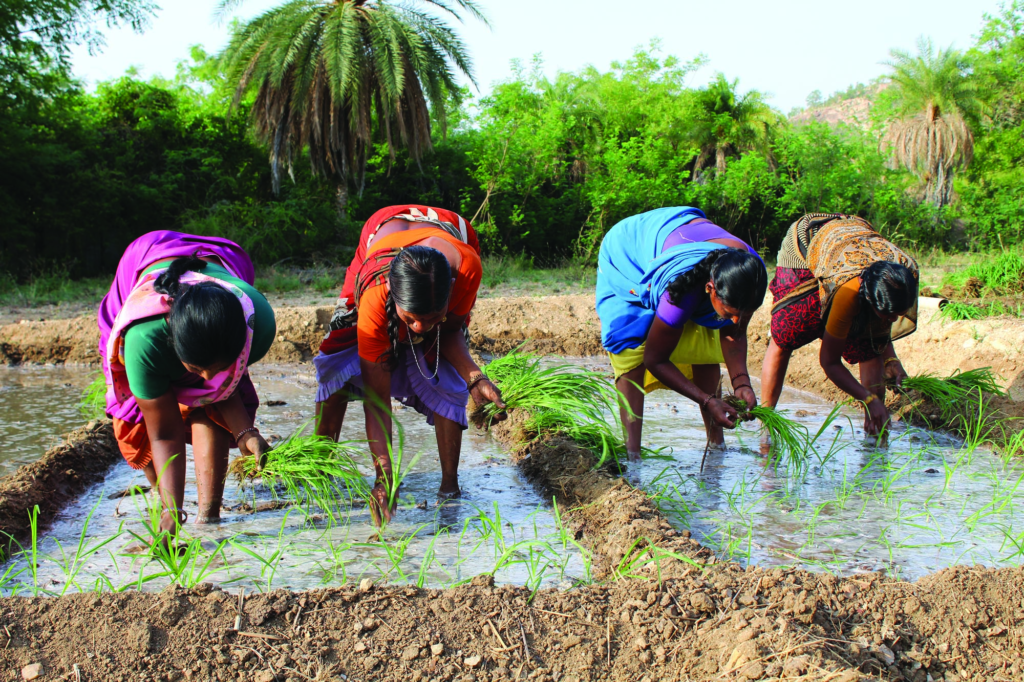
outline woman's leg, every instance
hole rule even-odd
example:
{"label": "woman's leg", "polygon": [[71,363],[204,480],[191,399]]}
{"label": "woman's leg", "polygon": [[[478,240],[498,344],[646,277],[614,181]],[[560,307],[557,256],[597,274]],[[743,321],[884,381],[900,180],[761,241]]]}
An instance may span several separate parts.
{"label": "woman's leg", "polygon": [[224,429],[211,421],[204,410],[195,410],[188,420],[192,430],[193,451],[198,494],[198,514],[195,523],[207,523],[219,521],[222,501],[228,466],[228,457],[231,435]]}
{"label": "woman's leg", "polygon": [[772,338],[770,342],[763,361],[761,380],[761,403],[773,408],[778,404],[792,352],[793,351],[780,348]]}
{"label": "woman's leg", "polygon": [[460,424],[435,413],[435,432],[441,466],[442,478],[438,493],[438,497],[449,498],[457,497],[461,493],[458,480],[458,468],[460,460],[463,430]]}
{"label": "woman's leg", "polygon": [[[693,377],[693,382],[706,393],[720,397],[721,370],[718,364],[712,365],[692,365]],[[714,422],[707,411],[701,408],[701,413],[705,426],[709,442],[713,445],[724,445],[724,432],[722,427]]]}
{"label": "woman's leg", "polygon": [[340,440],[340,434],[349,400],[346,391],[339,391],[330,396],[326,401],[316,403],[316,435],[326,436],[336,441]]}
{"label": "woman's leg", "polygon": [[624,405],[620,405],[620,417],[626,431],[626,444],[629,461],[640,461],[644,403],[645,394],[642,387],[646,368],[642,365],[620,376],[616,381],[616,387],[624,400]]}

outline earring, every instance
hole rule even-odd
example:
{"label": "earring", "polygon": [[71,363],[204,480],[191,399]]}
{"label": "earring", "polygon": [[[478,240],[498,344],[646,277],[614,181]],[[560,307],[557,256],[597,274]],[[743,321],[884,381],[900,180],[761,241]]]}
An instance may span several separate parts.
{"label": "earring", "polygon": [[446,316],[442,318],[442,323],[446,322],[447,318]]}

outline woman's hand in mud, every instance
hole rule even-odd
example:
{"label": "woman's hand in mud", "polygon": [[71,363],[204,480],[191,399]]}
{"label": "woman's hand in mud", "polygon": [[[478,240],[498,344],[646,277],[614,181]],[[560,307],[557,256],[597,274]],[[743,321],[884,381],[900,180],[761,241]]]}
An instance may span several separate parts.
{"label": "woman's hand in mud", "polygon": [[735,427],[738,414],[736,409],[730,406],[722,400],[717,398],[714,398],[707,403],[707,411],[713,421],[722,427],[731,429]]}
{"label": "woman's hand in mud", "polygon": [[893,383],[897,386],[902,386],[902,381],[908,377],[908,375],[902,364],[898,359],[893,359],[895,360],[885,363],[885,378]]}
{"label": "woman's hand in mud", "polygon": [[250,432],[238,444],[241,451],[245,454],[253,456],[258,460],[258,467],[261,471],[266,464],[267,458],[267,454],[274,448],[257,432]]}
{"label": "woman's hand in mud", "polygon": [[890,417],[889,413],[882,400],[877,398],[868,403],[865,414],[865,431],[868,435],[875,436],[881,433],[886,426]]}
{"label": "woman's hand in mud", "polygon": [[[742,400],[746,402],[747,408],[748,411],[757,406],[757,398],[752,388],[748,386],[741,386],[740,388],[735,390],[734,395]],[[747,413],[744,421],[748,421],[755,418]]]}
{"label": "woman's hand in mud", "polygon": [[471,397],[476,405],[480,407],[493,402],[499,411],[493,416],[492,421],[496,422],[505,420],[507,418],[506,407],[500,389],[486,377],[477,381],[470,390]]}

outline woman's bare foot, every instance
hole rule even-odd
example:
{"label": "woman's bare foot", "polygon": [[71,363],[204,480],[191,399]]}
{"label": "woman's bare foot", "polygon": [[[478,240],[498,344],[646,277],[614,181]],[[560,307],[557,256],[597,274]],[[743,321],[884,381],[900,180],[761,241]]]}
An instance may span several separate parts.
{"label": "woman's bare foot", "polygon": [[382,483],[378,483],[371,491],[368,507],[374,524],[379,527],[392,520],[396,504],[388,504],[388,491]]}
{"label": "woman's bare foot", "polygon": [[642,459],[642,456],[640,452],[635,452],[629,451],[631,452],[627,452],[627,458],[629,462],[639,463]]}

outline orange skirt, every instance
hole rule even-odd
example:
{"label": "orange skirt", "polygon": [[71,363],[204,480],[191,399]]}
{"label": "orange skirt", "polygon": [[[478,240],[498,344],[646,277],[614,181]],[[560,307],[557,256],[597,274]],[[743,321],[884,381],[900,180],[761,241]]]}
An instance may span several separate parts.
{"label": "orange skirt", "polygon": [[[113,423],[114,432],[121,454],[132,469],[143,469],[152,462],[152,448],[145,421],[135,424],[114,418]],[[230,434],[231,432],[218,409],[213,405],[195,408],[179,404],[182,418],[188,428],[190,415],[197,410],[205,410],[208,418]],[[191,443],[191,429],[186,428],[185,438],[187,443]],[[232,441],[231,447],[238,446]]]}

